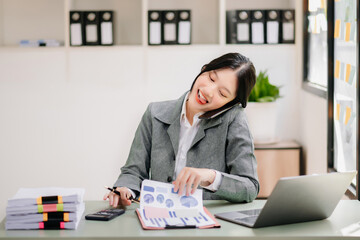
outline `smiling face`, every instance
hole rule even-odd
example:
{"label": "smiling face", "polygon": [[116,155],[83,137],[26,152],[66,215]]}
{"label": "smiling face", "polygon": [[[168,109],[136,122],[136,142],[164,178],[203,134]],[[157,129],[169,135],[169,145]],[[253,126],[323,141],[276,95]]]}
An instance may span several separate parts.
{"label": "smiling face", "polygon": [[205,112],[217,109],[223,106],[234,99],[236,96],[238,82],[237,79],[236,71],[229,68],[219,69],[206,72],[202,73],[197,79],[189,95],[189,99],[187,104],[187,108],[194,114],[201,112]]}

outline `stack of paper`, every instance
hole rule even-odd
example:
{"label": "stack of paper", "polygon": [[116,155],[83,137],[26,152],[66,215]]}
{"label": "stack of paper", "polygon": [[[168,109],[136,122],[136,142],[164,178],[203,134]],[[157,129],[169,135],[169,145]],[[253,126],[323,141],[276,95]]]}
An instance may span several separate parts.
{"label": "stack of paper", "polygon": [[6,210],[6,230],[17,229],[76,229],[85,209],[83,198],[85,190],[80,188],[55,188],[21,188],[14,197],[8,200],[8,204]]}
{"label": "stack of paper", "polygon": [[203,207],[202,194],[202,190],[198,189],[190,196],[183,195],[179,196],[177,192],[174,192],[174,185],[150,180],[144,180],[142,183],[140,207],[137,211],[139,218],[144,229],[157,229],[183,227],[205,228],[218,227],[220,226],[209,212]]}

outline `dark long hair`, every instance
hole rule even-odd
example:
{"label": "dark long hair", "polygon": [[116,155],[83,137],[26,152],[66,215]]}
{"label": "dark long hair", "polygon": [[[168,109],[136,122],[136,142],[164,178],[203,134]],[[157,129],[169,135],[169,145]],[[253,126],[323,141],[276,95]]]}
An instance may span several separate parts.
{"label": "dark long hair", "polygon": [[192,90],[195,83],[198,77],[202,74],[209,71],[220,69],[225,69],[229,68],[235,70],[237,75],[238,85],[236,93],[236,97],[231,101],[223,106],[217,109],[209,111],[203,114],[200,118],[208,118],[213,117],[230,108],[240,103],[244,109],[247,105],[247,101],[251,91],[256,83],[256,72],[255,68],[252,63],[248,58],[244,56],[239,53],[228,53],[217,58],[202,67],[201,72],[197,76],[191,86],[190,91]]}

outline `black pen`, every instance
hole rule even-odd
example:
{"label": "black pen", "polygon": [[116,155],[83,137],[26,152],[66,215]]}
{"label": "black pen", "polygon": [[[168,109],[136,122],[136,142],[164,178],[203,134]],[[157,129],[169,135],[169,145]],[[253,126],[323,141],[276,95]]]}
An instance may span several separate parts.
{"label": "black pen", "polygon": [[[116,188],[112,188],[105,186],[104,185],[105,188],[114,193],[120,196],[120,192],[115,189]],[[140,204],[140,201],[139,201],[135,199],[131,196],[130,196],[129,200],[131,200],[133,202]]]}
{"label": "black pen", "polygon": [[167,225],[166,224],[165,229],[180,229],[178,228],[182,229],[191,228],[196,228],[196,225],[185,225],[181,226],[173,225]]}

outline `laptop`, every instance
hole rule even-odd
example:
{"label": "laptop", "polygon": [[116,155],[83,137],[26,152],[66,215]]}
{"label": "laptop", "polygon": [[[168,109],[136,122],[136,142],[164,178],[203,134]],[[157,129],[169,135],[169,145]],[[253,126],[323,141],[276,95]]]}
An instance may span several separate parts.
{"label": "laptop", "polygon": [[346,191],[352,180],[356,174],[355,170],[350,172],[340,172],[315,175],[309,175],[281,178],[272,192],[263,208],[243,211],[234,211],[215,214],[216,217],[225,220],[242,225],[253,228],[295,223],[325,219],[329,217],[333,212],[338,203]]}

